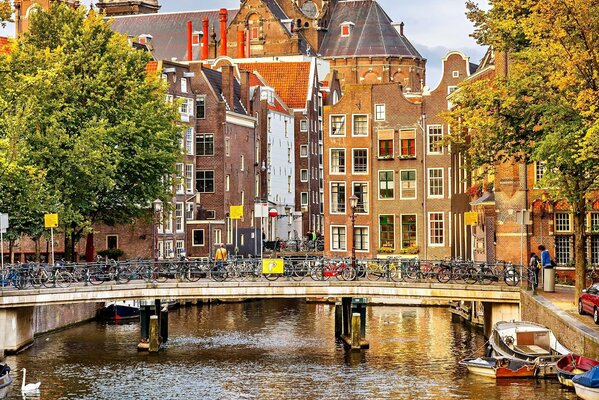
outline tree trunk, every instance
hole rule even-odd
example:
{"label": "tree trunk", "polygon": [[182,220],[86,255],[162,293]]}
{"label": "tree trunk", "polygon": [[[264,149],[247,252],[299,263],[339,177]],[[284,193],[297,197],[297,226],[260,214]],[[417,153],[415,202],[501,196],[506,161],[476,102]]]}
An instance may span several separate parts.
{"label": "tree trunk", "polygon": [[575,286],[575,296],[574,303],[578,305],[578,300],[582,294],[582,290],[585,288],[586,270],[585,237],[586,239],[585,228],[586,204],[584,198],[574,203],[573,207],[574,239],[575,276],[576,277]]}
{"label": "tree trunk", "polygon": [[9,240],[9,262],[12,264],[14,264],[14,240]]}

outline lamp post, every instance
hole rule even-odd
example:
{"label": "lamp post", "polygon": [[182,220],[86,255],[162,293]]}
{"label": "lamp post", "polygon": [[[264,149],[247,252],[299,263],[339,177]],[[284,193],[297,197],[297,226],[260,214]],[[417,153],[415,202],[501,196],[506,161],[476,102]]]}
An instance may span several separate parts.
{"label": "lamp post", "polygon": [[154,236],[153,245],[153,257],[156,262],[159,256],[158,251],[158,228],[160,220],[160,213],[162,210],[162,202],[159,198],[153,201],[154,222],[153,231],[153,238]]}
{"label": "lamp post", "polygon": [[359,199],[354,193],[349,199],[350,203],[351,213],[351,221],[352,253],[351,259],[352,263],[352,268],[354,269],[355,275],[354,279],[357,279],[356,261],[356,257],[355,252],[356,251],[355,244],[355,212]]}

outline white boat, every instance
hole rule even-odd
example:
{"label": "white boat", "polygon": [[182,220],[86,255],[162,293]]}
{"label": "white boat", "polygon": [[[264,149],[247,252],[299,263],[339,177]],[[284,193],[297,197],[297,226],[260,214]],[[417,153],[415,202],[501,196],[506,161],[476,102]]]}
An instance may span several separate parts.
{"label": "white boat", "polygon": [[11,384],[12,384],[13,380],[10,374],[10,367],[6,364],[0,364],[0,399],[5,398],[7,395]]}
{"label": "white boat", "polygon": [[470,373],[481,376],[498,379],[503,378],[531,378],[535,376],[536,369],[537,367],[535,363],[525,361],[513,358],[505,358],[479,357],[478,359],[470,358],[462,360],[459,364],[465,366]]}
{"label": "white boat", "polygon": [[577,396],[584,400],[599,400],[599,365],[586,372],[582,374],[575,375],[572,380]]}
{"label": "white boat", "polygon": [[501,357],[514,358],[530,362],[535,362],[538,366],[538,376],[541,377],[557,375],[556,362],[564,355],[572,352],[560,343],[550,329],[542,325],[531,322],[523,321],[515,322],[517,321],[508,322],[502,321],[495,324],[493,328],[489,343],[491,347],[490,355],[496,357]]}

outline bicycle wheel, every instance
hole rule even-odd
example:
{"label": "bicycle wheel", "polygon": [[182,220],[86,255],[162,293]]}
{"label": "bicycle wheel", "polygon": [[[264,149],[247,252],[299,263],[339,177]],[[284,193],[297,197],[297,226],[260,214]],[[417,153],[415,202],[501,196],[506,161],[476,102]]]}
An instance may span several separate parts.
{"label": "bicycle wheel", "polygon": [[200,268],[195,264],[194,264],[190,266],[186,272],[185,276],[186,280],[190,281],[191,282],[195,282],[199,281],[202,275],[202,272]]}
{"label": "bicycle wheel", "polygon": [[509,286],[515,286],[519,284],[521,279],[521,278],[518,272],[514,269],[509,269],[505,272],[504,277],[504,282]]}
{"label": "bicycle wheel", "polygon": [[392,262],[387,265],[387,274],[388,278],[392,281],[397,282],[401,281],[402,279],[400,272],[395,262]]}
{"label": "bicycle wheel", "polygon": [[452,273],[450,268],[446,267],[443,267],[438,271],[437,276],[437,280],[441,283],[446,283],[450,281],[452,277]]}
{"label": "bicycle wheel", "polygon": [[169,267],[162,265],[157,265],[153,267],[152,272],[152,281],[163,283],[167,281],[168,279],[168,273],[169,272],[164,269]]}
{"label": "bicycle wheel", "polygon": [[346,281],[351,281],[355,279],[356,277],[356,272],[354,268],[350,265],[345,265],[345,266],[342,270],[341,275],[342,279]]}
{"label": "bicycle wheel", "polygon": [[383,274],[382,272],[381,265],[378,263],[369,263],[367,268],[366,271],[366,278],[370,281],[375,281],[380,279]]}
{"label": "bicycle wheel", "polygon": [[127,283],[131,280],[132,274],[128,267],[119,267],[117,271],[116,278],[117,283]]}
{"label": "bicycle wheel", "polygon": [[321,281],[325,280],[324,277],[324,270],[323,266],[315,266],[311,268],[310,273],[311,278],[315,281]]}
{"label": "bicycle wheel", "polygon": [[308,276],[310,271],[308,262],[307,261],[303,261],[303,262],[296,263],[294,266],[292,279],[299,281],[303,280],[304,278]]}
{"label": "bicycle wheel", "polygon": [[64,271],[60,271],[55,274],[56,287],[57,286],[61,288],[65,288],[70,286],[73,280],[72,275],[68,272]]}
{"label": "bicycle wheel", "polygon": [[88,271],[88,280],[91,285],[99,285],[103,283],[104,281],[103,277],[102,268],[94,267],[96,268],[90,268]]}
{"label": "bicycle wheel", "polygon": [[465,283],[468,284],[473,284],[477,283],[478,279],[478,272],[475,268],[471,267],[467,269],[467,275],[465,278]]}

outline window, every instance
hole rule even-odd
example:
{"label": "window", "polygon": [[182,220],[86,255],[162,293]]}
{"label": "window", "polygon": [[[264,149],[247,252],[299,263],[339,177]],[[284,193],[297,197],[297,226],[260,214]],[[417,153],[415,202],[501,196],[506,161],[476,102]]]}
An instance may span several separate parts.
{"label": "window", "polygon": [[193,175],[194,165],[192,164],[186,164],[185,167],[185,188],[187,193],[193,193]]}
{"label": "window", "polygon": [[186,129],[185,136],[185,150],[187,155],[193,155],[193,128],[190,127]]}
{"label": "window", "polygon": [[164,242],[164,257],[167,258],[172,258],[174,254],[173,251],[173,245],[172,241],[169,240]]}
{"label": "window", "polygon": [[442,198],[444,195],[444,173],[443,168],[432,168],[428,170],[429,177],[428,182],[428,197]]}
{"label": "window", "polygon": [[167,94],[165,98],[165,100],[167,103],[171,103],[172,104],[174,100],[174,99],[173,95],[169,94]]}
{"label": "window", "polygon": [[304,158],[308,156],[308,146],[306,145],[300,145],[300,157]]}
{"label": "window", "polygon": [[193,229],[192,232],[193,241],[192,246],[203,246],[205,245],[204,238],[204,233],[205,231],[201,229]]}
{"label": "window", "polygon": [[448,86],[447,90],[448,92],[447,94],[449,95],[456,91],[459,88],[456,86]]}
{"label": "window", "polygon": [[375,120],[380,121],[384,121],[386,118],[386,109],[385,104],[379,104],[375,105]]}
{"label": "window", "polygon": [[196,118],[199,119],[205,119],[206,115],[206,97],[204,96],[200,96],[196,97]]}
{"label": "window", "polygon": [[394,137],[395,131],[392,129],[384,129],[378,130],[378,158],[392,158],[394,154]]}
{"label": "window", "polygon": [[416,140],[415,142],[416,132],[413,130],[400,131],[401,149],[401,158],[414,158],[416,154],[416,147],[415,149]]}
{"label": "window", "polygon": [[379,215],[379,247],[386,247],[394,249],[394,215]]}
{"label": "window", "polygon": [[245,171],[245,157],[246,156],[242,155],[240,157],[240,171]]}
{"label": "window", "polygon": [[307,182],[308,180],[308,171],[307,169],[304,169],[300,170],[300,181],[303,182]]}
{"label": "window", "polygon": [[308,203],[308,193],[306,192],[301,192],[301,206],[303,207],[307,207]]}
{"label": "window", "polygon": [[345,149],[331,149],[331,161],[330,172],[333,174],[345,174],[346,170],[345,165]]}
{"label": "window", "polygon": [[368,227],[362,227],[356,226],[353,231],[354,231],[353,245],[357,251],[369,251],[369,242]]}
{"label": "window", "polygon": [[107,235],[106,238],[106,245],[108,250],[118,249],[118,236],[116,235]]}
{"label": "window", "polygon": [[345,136],[346,132],[345,131],[345,115],[332,115],[331,118],[330,131],[330,135],[333,136]]}
{"label": "window", "polygon": [[590,223],[589,227],[589,231],[592,232],[599,232],[599,213],[593,212],[595,213],[590,213],[589,218],[589,223]]}
{"label": "window", "polygon": [[331,182],[331,213],[345,213],[346,209],[345,198],[346,198],[345,193],[345,182]]}
{"label": "window", "polygon": [[183,99],[184,101],[180,104],[180,108],[179,110],[181,115],[189,115],[189,105],[187,101],[187,99]]}
{"label": "window", "polygon": [[394,199],[394,171],[379,171],[379,199]]}
{"label": "window", "polygon": [[292,181],[291,176],[288,176],[287,179],[288,189],[288,193],[291,193],[292,189]]}
{"label": "window", "polygon": [[460,76],[460,72],[458,71],[452,71],[452,77],[454,78],[458,78]]}
{"label": "window", "polygon": [[259,38],[259,28],[257,27],[252,27],[250,30],[250,39],[253,40],[258,40]]}
{"label": "window", "polygon": [[535,184],[537,184],[541,181],[544,176],[546,170],[546,166],[545,162],[540,161],[535,163]]}
{"label": "window", "polygon": [[179,258],[185,255],[185,250],[184,246],[185,242],[182,240],[177,240],[176,243],[175,256]]}
{"label": "window", "polygon": [[357,213],[365,214],[368,213],[368,184],[365,182],[353,182],[353,193],[358,199],[357,205],[355,211]]}
{"label": "window", "polygon": [[354,115],[353,118],[353,136],[368,136],[368,115]]}
{"label": "window", "polygon": [[184,222],[184,205],[185,204],[177,202],[179,203],[176,203],[176,211],[175,215],[176,219],[176,232],[183,232]]}
{"label": "window", "polygon": [[346,250],[346,226],[331,226],[331,250],[335,251]]}
{"label": "window", "polygon": [[196,190],[201,193],[214,193],[214,171],[198,170],[196,172]]}
{"label": "window", "polygon": [[269,133],[273,131],[271,131],[272,124],[271,121],[272,123],[272,117],[270,116],[268,116],[267,123],[267,130]]}
{"label": "window", "polygon": [[206,210],[204,211],[205,215],[205,219],[209,220],[213,220],[216,219],[216,211],[214,210]]}
{"label": "window", "polygon": [[214,134],[197,134],[196,137],[196,154],[199,156],[210,156],[214,155]]}
{"label": "window", "polygon": [[186,204],[186,214],[185,216],[186,220],[193,220],[195,216],[194,217],[195,205],[196,204],[189,202],[187,203]]}
{"label": "window", "polygon": [[561,233],[565,232],[567,233],[571,232],[571,216],[569,213],[557,212],[555,214],[555,230],[557,233]]}
{"label": "window", "polygon": [[591,236],[591,263],[595,265],[599,264],[599,235],[595,235]]}
{"label": "window", "polygon": [[287,156],[288,162],[291,162],[292,160],[291,153],[292,155],[291,148],[288,148],[287,151]]}
{"label": "window", "polygon": [[444,214],[441,212],[432,212],[428,214],[429,222],[429,246],[444,246]]}
{"label": "window", "polygon": [[368,173],[368,153],[367,149],[353,149],[353,173],[357,174]]}
{"label": "window", "polygon": [[226,192],[230,191],[230,175],[226,175],[225,178],[225,190]]}
{"label": "window", "polygon": [[176,190],[177,194],[181,194],[185,192],[184,187],[185,178],[184,175],[184,164],[180,163],[176,163],[176,179],[177,185]]}
{"label": "window", "polygon": [[346,24],[341,26],[341,37],[348,37],[350,34],[350,26]]}
{"label": "window", "polygon": [[187,93],[188,91],[188,83],[187,78],[182,78],[180,79],[181,87],[181,92],[183,93]]}
{"label": "window", "polygon": [[571,236],[555,236],[555,262],[558,264],[566,264],[570,262],[572,258],[571,255]]}
{"label": "window", "polygon": [[402,240],[401,247],[404,248],[416,246],[417,242],[417,234],[416,215],[401,215],[401,236]]}
{"label": "window", "polygon": [[300,131],[303,132],[307,132],[308,130],[308,121],[306,119],[302,119],[300,122]]}
{"label": "window", "polygon": [[400,184],[401,182],[400,191],[400,199],[417,199],[416,192],[416,170],[404,170],[400,172]]}
{"label": "window", "polygon": [[443,152],[442,142],[443,138],[443,127],[440,125],[429,125],[428,128],[428,154],[442,154]]}
{"label": "window", "polygon": [[230,140],[229,138],[225,138],[225,154],[226,156],[230,156]]}

